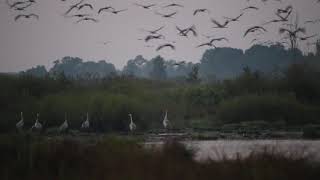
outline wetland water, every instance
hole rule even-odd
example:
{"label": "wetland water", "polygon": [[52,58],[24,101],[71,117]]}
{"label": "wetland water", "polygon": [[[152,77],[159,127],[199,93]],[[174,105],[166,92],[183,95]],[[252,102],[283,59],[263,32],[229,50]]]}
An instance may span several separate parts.
{"label": "wetland water", "polygon": [[[193,148],[196,152],[196,160],[202,161],[210,158],[215,160],[219,160],[223,157],[234,158],[238,155],[244,157],[248,155],[253,151],[260,151],[266,148],[274,150],[276,152],[280,151],[285,153],[289,155],[297,155],[297,156],[310,154],[314,160],[320,161],[320,140],[311,141],[307,140],[214,140],[210,141],[186,141],[182,142],[189,148]],[[146,142],[147,147],[154,147],[161,146],[162,142]]]}

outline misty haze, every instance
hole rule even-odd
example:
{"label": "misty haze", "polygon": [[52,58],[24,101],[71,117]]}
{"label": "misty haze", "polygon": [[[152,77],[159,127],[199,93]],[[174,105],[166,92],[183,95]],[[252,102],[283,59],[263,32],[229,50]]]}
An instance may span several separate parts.
{"label": "misty haze", "polygon": [[161,180],[174,179],[244,179],[264,180],[285,179],[317,179],[320,174],[320,0],[314,0],[132,0],[0,0],[0,152],[3,158],[0,163],[0,179],[13,180],[29,179],[90,180],[113,179]]}

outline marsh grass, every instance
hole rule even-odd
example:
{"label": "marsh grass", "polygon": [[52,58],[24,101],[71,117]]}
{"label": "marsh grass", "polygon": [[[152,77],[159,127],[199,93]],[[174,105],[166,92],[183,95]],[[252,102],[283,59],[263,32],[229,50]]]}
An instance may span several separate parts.
{"label": "marsh grass", "polygon": [[0,179],[7,180],[23,179],[42,180],[101,180],[105,179],[142,180],[146,179],[150,180],[205,179],[216,179],[227,180],[231,179],[256,180],[271,180],[279,179],[283,180],[310,179],[317,179],[320,174],[320,167],[318,162],[310,161],[310,157],[304,153],[305,149],[297,149],[297,152],[291,153],[287,153],[280,151],[275,147],[270,147],[260,148],[260,150],[251,152],[248,156],[242,157],[239,155],[235,158],[224,158],[217,160],[209,160],[200,162],[195,160],[195,151],[187,148],[182,144],[175,141],[169,141],[165,143],[159,148],[150,149],[145,147],[139,142],[135,140],[115,137],[105,137],[95,141],[84,141],[72,138],[50,138],[27,135],[21,136],[14,135],[8,136],[0,136],[0,151],[1,155],[0,170]]}

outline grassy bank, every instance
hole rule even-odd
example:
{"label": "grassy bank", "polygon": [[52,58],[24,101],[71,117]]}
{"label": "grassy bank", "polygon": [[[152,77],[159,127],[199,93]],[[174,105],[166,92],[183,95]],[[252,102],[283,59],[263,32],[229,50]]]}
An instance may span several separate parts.
{"label": "grassy bank", "polygon": [[203,162],[198,162],[194,160],[194,151],[186,149],[183,145],[175,142],[168,142],[160,149],[146,149],[135,140],[121,139],[114,137],[106,137],[94,142],[89,140],[85,141],[72,139],[56,138],[51,139],[40,137],[25,135],[27,136],[1,136],[0,143],[0,148],[2,159],[0,163],[0,179],[20,180],[23,179],[41,180],[45,179],[52,180],[56,179],[63,180],[96,180],[111,179],[136,180],[151,179],[155,180],[174,179],[218,179],[225,180],[229,179],[260,180],[291,179],[289,180],[302,179],[317,179],[320,174],[320,164],[316,162],[310,162],[308,156],[302,156],[303,153],[299,153],[289,156],[271,148],[267,148],[262,151],[253,152],[247,157],[243,158],[239,157],[235,159],[222,159],[218,161],[210,160]]}

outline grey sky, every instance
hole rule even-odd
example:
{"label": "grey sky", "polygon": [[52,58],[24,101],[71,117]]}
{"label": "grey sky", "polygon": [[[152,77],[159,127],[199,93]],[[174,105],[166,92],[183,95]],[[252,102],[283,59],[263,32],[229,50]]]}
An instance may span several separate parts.
{"label": "grey sky", "polygon": [[[247,49],[254,36],[250,35],[244,39],[243,34],[247,28],[275,18],[274,12],[278,8],[283,8],[290,4],[294,6],[294,11],[298,13],[301,26],[307,20],[320,18],[320,3],[316,3],[315,0],[285,0],[281,3],[274,0],[270,0],[265,4],[258,0],[203,0],[85,0],[93,4],[95,8],[94,13],[87,9],[81,12],[92,14],[99,19],[99,23],[86,22],[76,25],[74,19],[66,19],[62,15],[72,3],[79,0],[65,0],[68,2],[61,2],[61,0],[38,0],[36,4],[25,12],[35,13],[40,16],[39,21],[33,20],[24,20],[14,23],[14,18],[18,13],[9,9],[4,0],[1,0],[0,7],[0,72],[10,72],[22,70],[39,64],[49,66],[55,60],[60,59],[65,56],[75,56],[92,61],[104,60],[111,62],[119,69],[129,60],[140,54],[149,59],[159,54],[167,59],[184,60],[198,62],[206,48],[194,48],[201,43],[208,41],[203,36],[186,38],[177,36],[175,24],[183,28],[195,24],[199,34],[214,35],[218,37],[224,36],[230,39],[229,43],[222,42],[215,45],[220,46],[228,46],[236,48]],[[146,47],[146,43],[137,39],[143,38],[148,34],[138,29],[155,29],[165,24],[165,28],[161,31],[169,41],[176,41],[176,52],[166,48],[159,52],[155,51],[157,46],[166,42],[154,40],[147,44],[155,47]],[[210,17],[222,22],[224,16],[234,17],[240,14],[242,8],[251,5],[259,7],[260,11],[248,11],[239,22],[232,23],[228,29],[212,29],[213,25],[210,21]],[[268,32],[259,36],[261,39],[274,41],[279,39],[278,26],[267,25]],[[110,5],[118,9],[128,9],[128,11],[115,15],[106,12],[99,16],[97,14],[98,8]],[[178,15],[171,19],[166,19],[154,14],[154,10],[163,13],[178,11]],[[149,11],[133,5],[134,2],[146,4],[155,2],[158,6]],[[307,27],[307,34],[311,35],[320,32],[320,24],[309,25]],[[211,14],[199,14],[199,16],[192,16],[193,10],[199,8],[210,8]],[[185,8],[172,8],[165,9],[161,7],[172,2],[183,4]],[[111,41],[111,44],[103,45],[105,41]],[[303,46],[303,50],[307,51],[307,46]]]}

